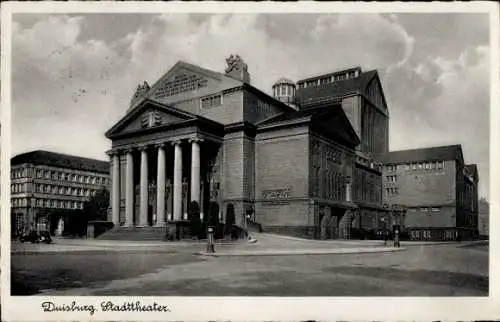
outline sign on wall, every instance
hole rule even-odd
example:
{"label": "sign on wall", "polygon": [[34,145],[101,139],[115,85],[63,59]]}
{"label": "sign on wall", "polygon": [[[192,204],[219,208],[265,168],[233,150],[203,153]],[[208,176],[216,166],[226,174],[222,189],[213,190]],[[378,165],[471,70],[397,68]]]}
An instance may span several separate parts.
{"label": "sign on wall", "polygon": [[282,199],[289,198],[291,190],[290,188],[282,188],[284,189],[280,189],[264,190],[262,192],[262,197],[263,199],[272,200]]}
{"label": "sign on wall", "polygon": [[174,79],[163,84],[156,91],[154,95],[157,99],[175,95],[181,93],[195,90],[201,88],[206,87],[208,83],[208,80],[202,76],[198,75],[190,75],[182,74],[174,77]]}

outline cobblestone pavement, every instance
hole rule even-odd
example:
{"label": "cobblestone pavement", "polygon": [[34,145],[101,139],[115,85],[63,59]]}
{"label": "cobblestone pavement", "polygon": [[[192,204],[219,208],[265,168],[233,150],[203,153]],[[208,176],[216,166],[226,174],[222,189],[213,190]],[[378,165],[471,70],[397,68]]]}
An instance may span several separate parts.
{"label": "cobblestone pavement", "polygon": [[83,295],[190,296],[488,296],[488,246],[480,245],[465,247],[458,244],[410,247],[406,251],[390,253],[237,257],[207,257],[195,255],[201,246],[196,244],[179,248],[174,252],[156,251],[152,249],[148,252],[129,250],[118,252],[101,251],[53,253],[49,254],[13,254],[12,259],[12,294]]}

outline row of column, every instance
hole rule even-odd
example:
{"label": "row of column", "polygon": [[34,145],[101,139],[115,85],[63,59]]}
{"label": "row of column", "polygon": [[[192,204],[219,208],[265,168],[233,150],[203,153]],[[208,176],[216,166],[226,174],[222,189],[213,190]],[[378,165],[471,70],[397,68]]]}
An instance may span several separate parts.
{"label": "row of column", "polygon": [[[156,210],[157,216],[156,226],[166,226],[165,197],[166,167],[165,143],[155,144],[157,151],[157,208]],[[182,220],[182,152],[181,141],[170,142],[174,147],[173,210],[173,214],[174,220]],[[141,152],[140,183],[140,193],[139,226],[146,226],[148,217],[148,162],[147,145],[138,147]],[[126,184],[125,193],[125,226],[129,227],[134,225],[134,202],[133,155],[132,157],[133,148],[126,150],[126,171],[125,180]],[[112,156],[112,192],[111,196],[112,214],[112,220],[116,227],[120,222],[120,164],[118,151],[113,151],[109,154]],[[190,139],[192,151],[191,168],[191,201],[200,202],[200,139]]]}

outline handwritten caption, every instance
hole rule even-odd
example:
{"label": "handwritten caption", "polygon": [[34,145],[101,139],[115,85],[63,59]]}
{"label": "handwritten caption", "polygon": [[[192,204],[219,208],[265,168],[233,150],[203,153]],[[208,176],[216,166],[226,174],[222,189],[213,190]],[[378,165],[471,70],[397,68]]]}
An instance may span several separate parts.
{"label": "handwritten caption", "polygon": [[64,303],[59,304],[49,301],[45,301],[41,305],[43,312],[88,312],[91,316],[100,311],[103,312],[171,312],[170,308],[166,305],[161,305],[155,302],[151,304],[144,304],[139,301],[130,301],[118,303],[110,301],[104,301],[99,304],[101,305],[84,304],[80,304],[73,300],[70,304]]}

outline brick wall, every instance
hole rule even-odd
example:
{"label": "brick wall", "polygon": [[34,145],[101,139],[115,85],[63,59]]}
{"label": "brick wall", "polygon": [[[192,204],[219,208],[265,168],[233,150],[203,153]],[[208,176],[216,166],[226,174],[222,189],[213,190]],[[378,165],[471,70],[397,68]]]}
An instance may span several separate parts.
{"label": "brick wall", "polygon": [[417,228],[440,227],[454,227],[455,225],[456,208],[452,206],[447,207],[439,207],[440,211],[421,211],[421,207],[416,207],[415,209],[411,209],[406,213],[404,222],[404,226],[410,228]]}
{"label": "brick wall", "polygon": [[224,199],[228,199],[243,198],[243,179],[244,175],[243,168],[243,146],[244,136],[243,132],[236,132],[224,136],[223,151],[224,195]]}
{"label": "brick wall", "polygon": [[[456,183],[455,165],[455,161],[444,161],[444,169],[414,170],[406,170],[404,164],[398,165],[396,171],[388,172],[386,167],[384,167],[383,174],[383,187],[384,185],[383,197],[385,202],[389,203],[405,205],[409,207],[424,205],[433,205],[454,204],[456,200],[456,191],[455,187]],[[386,188],[397,188],[399,193],[392,195],[387,195]],[[388,174],[397,176],[396,183],[388,182],[387,178]]]}
{"label": "brick wall", "polygon": [[341,104],[344,111],[346,115],[350,121],[352,126],[359,137],[361,138],[361,99],[359,95],[343,99]]}
{"label": "brick wall", "polygon": [[248,91],[244,91],[243,95],[244,99],[244,110],[243,112],[245,121],[252,123],[256,123],[273,116],[281,113],[285,111],[290,111],[290,109],[286,109],[281,106],[275,105],[273,100],[260,98],[256,95]]}
{"label": "brick wall", "polygon": [[[299,226],[308,224],[308,179],[309,139],[307,127],[286,129],[257,134],[255,146],[256,159],[255,184],[256,212],[256,221],[265,226]],[[282,191],[288,189],[287,195],[273,196],[274,191]]]}

